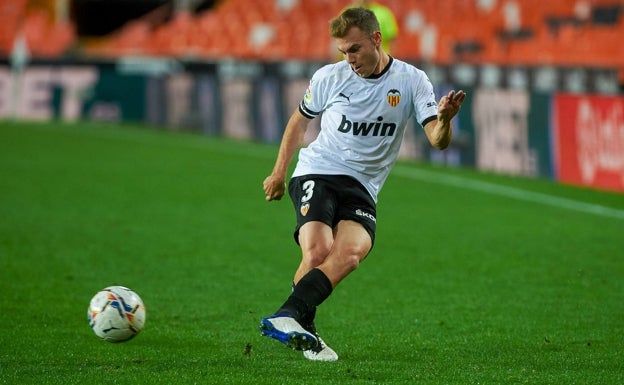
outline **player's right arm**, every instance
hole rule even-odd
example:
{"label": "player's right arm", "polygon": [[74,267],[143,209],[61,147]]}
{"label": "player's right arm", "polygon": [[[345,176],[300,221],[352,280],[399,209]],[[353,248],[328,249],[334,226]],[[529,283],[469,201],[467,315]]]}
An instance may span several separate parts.
{"label": "player's right arm", "polygon": [[279,149],[277,158],[273,169],[270,175],[264,179],[263,186],[266,200],[268,201],[281,199],[285,193],[286,183],[285,183],[289,166],[295,153],[299,148],[303,142],[305,133],[307,129],[310,119],[304,116],[297,108],[291,116],[286,126]]}

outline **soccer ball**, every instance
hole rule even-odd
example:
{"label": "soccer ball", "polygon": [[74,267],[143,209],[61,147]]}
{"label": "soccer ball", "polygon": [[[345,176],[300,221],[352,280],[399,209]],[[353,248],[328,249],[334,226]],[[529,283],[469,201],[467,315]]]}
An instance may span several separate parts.
{"label": "soccer ball", "polygon": [[110,286],[98,292],[91,300],[88,309],[88,320],[92,329],[97,336],[109,342],[121,342],[126,341],[132,338],[140,332],[144,325],[146,317],[146,310],[142,300],[135,292],[128,288],[121,286]]}

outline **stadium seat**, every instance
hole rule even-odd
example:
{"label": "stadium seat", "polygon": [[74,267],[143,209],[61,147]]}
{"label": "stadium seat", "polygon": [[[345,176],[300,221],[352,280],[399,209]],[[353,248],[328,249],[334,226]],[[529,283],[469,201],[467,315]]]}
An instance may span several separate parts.
{"label": "stadium seat", "polygon": [[2,16],[2,23],[0,23],[0,54],[3,53],[8,55],[12,50],[14,42],[19,30],[21,20],[25,12],[26,0],[4,0],[0,5],[0,13]]}
{"label": "stadium seat", "polygon": [[49,26],[48,17],[44,11],[36,10],[28,13],[25,17],[22,24],[22,31],[25,37],[28,48],[34,57],[40,56],[43,48],[47,42]]}
{"label": "stadium seat", "polygon": [[[409,60],[424,60],[442,64],[461,62],[473,63],[510,64],[605,65],[624,68],[623,50],[617,44],[624,32],[624,8],[618,0],[545,1],[541,0],[497,0],[490,3],[473,0],[379,0],[394,11],[400,28],[393,55]],[[258,60],[282,60],[290,58],[308,60],[334,61],[336,57],[327,30],[328,20],[350,4],[353,0],[295,0],[291,1],[267,0],[262,7],[250,6],[250,0],[221,0],[211,9],[195,14],[176,15],[170,22],[155,28],[136,25],[126,26],[128,30],[114,35],[119,56],[138,49],[153,54],[196,57],[211,60],[222,57]],[[597,8],[610,9],[614,4],[619,6],[617,15],[599,25],[591,22]],[[0,27],[0,45],[8,40]],[[508,17],[515,19],[515,28],[509,30]],[[34,23],[29,34],[35,36],[39,33]],[[24,4],[24,0],[12,0],[11,3]]]}
{"label": "stadium seat", "polygon": [[143,53],[152,36],[152,32],[147,22],[139,19],[138,20],[134,20],[126,24],[118,33],[111,47],[117,55],[138,54]]}

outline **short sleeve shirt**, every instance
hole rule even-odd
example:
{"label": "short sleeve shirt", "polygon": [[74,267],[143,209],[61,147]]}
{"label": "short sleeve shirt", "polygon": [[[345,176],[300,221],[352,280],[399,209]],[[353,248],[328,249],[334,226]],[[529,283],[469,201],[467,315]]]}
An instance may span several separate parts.
{"label": "short sleeve shirt", "polygon": [[293,176],[312,174],[350,175],[363,184],[375,201],[386,179],[398,156],[406,124],[414,116],[423,125],[437,116],[437,105],[432,85],[424,72],[405,62],[392,58],[381,74],[372,78],[360,78],[345,60],[324,66],[313,75],[299,108],[302,114],[311,119],[321,115],[321,129],[316,139],[306,147],[300,150]]}

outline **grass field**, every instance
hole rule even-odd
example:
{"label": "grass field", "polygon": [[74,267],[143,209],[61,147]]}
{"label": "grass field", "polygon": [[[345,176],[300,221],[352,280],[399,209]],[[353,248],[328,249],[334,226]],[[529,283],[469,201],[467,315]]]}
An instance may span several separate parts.
{"label": "grass field", "polygon": [[[624,195],[558,185],[547,181],[505,177],[406,163],[396,166],[379,198],[377,244],[367,260],[336,289],[319,311],[318,325],[322,335],[340,355],[338,363],[307,362],[301,355],[259,335],[258,320],[274,311],[288,295],[299,252],[291,237],[295,218],[289,201],[265,203],[260,184],[272,166],[277,147],[170,133],[137,127],[90,124],[23,124],[0,122],[0,384],[564,384],[624,384]],[[86,311],[89,300],[100,288],[120,284],[136,289],[147,305],[147,322],[142,334],[127,343],[113,344],[99,340],[88,327]]]}

